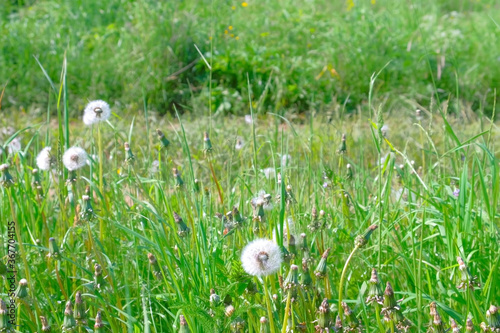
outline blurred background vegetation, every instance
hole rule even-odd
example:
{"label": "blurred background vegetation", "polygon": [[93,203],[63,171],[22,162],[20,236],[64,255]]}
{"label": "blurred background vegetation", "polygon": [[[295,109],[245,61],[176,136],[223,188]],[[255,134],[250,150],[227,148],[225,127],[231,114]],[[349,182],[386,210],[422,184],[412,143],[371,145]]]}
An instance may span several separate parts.
{"label": "blurred background vegetation", "polygon": [[77,117],[88,100],[103,99],[122,112],[139,108],[146,102],[150,109],[163,113],[172,112],[174,104],[181,112],[207,115],[210,95],[212,112],[219,114],[248,114],[248,75],[252,99],[258,112],[352,112],[366,108],[371,75],[388,64],[376,82],[375,95],[390,113],[431,104],[431,97],[438,102],[450,100],[448,112],[472,111],[491,115],[500,83],[500,3],[496,0],[441,0],[437,1],[375,0],[358,1],[298,0],[211,0],[158,1],[154,0],[74,0],[61,2],[54,0],[4,0],[0,10],[0,87],[6,86],[1,110],[18,110],[22,112],[44,112],[56,104],[41,65],[55,85],[59,85],[61,70],[65,54],[67,59],[67,81],[71,114]]}

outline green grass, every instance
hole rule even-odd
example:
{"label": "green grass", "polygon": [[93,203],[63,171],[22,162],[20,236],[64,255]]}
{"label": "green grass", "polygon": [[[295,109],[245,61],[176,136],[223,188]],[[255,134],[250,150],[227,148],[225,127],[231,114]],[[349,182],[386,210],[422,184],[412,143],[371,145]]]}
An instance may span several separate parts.
{"label": "green grass", "polygon": [[[20,128],[31,126],[20,133],[22,153],[1,155],[2,163],[8,162],[15,184],[0,187],[0,212],[3,249],[7,241],[7,221],[15,220],[23,243],[16,262],[19,278],[28,278],[28,297],[16,300],[20,332],[41,331],[40,315],[46,316],[56,333],[63,323],[65,302],[74,301],[77,290],[82,293],[88,319],[86,326],[93,327],[97,310],[101,310],[106,332],[179,332],[181,314],[185,316],[191,332],[228,332],[235,320],[245,320],[245,331],[260,332],[259,318],[272,313],[276,333],[282,331],[287,306],[291,306],[289,325],[304,324],[307,332],[314,332],[320,304],[327,297],[333,323],[338,311],[339,292],[368,332],[377,332],[380,324],[390,331],[390,325],[376,321],[382,308],[365,304],[371,270],[375,266],[383,283],[390,282],[404,314],[415,332],[424,332],[430,320],[428,305],[434,301],[447,328],[452,317],[463,326],[469,314],[478,330],[480,322],[486,322],[485,311],[500,299],[498,268],[500,258],[498,200],[500,193],[498,142],[499,128],[484,118],[470,122],[443,116],[434,108],[423,111],[424,119],[418,121],[413,114],[372,118],[357,115],[343,121],[309,116],[303,123],[272,115],[256,117],[255,132],[241,117],[182,118],[185,123],[147,110],[125,115],[118,110],[102,128],[104,182],[101,193],[98,160],[78,171],[75,184],[67,188],[64,172],[41,173],[40,192],[32,185],[36,154],[47,144],[63,152],[65,143],[81,146],[97,156],[97,128],[84,127],[77,118],[68,122],[70,136],[63,140],[66,126],[36,117],[10,118]],[[239,258],[242,247],[257,237],[274,238],[293,254],[287,238],[281,237],[284,224],[296,236],[298,252],[275,273],[262,281],[243,272]],[[287,277],[291,263],[299,264],[299,281],[303,274],[301,263],[305,252],[300,249],[300,233],[306,233],[312,283],[308,289],[297,287],[296,303],[286,304],[287,292],[280,288],[278,276]],[[255,235],[250,201],[261,189],[272,195],[273,209],[265,212],[266,220]],[[247,220],[238,228],[224,237],[224,224],[214,215],[228,211],[236,205]],[[355,238],[373,224],[378,226],[365,247],[357,249],[347,266],[345,262],[355,247]],[[474,288],[458,289],[463,280],[456,257],[462,257],[476,283]],[[224,314],[224,305],[210,305],[210,288],[214,288],[223,302],[232,304],[236,311],[229,317]],[[324,279],[313,275],[324,249],[331,248]],[[313,206],[326,213],[320,220],[325,229],[311,230]],[[173,215],[176,211],[190,229],[186,236],[180,237]],[[94,264],[101,264],[105,283],[97,289],[94,282]],[[93,213],[82,215],[82,198],[87,186]],[[281,173],[282,183],[266,178],[261,170],[270,167]],[[161,149],[154,128],[162,128],[171,145]],[[203,132],[211,128],[212,152],[204,153]],[[61,256],[49,256],[49,237],[55,238]],[[129,143],[136,160],[125,163],[124,141]],[[383,122],[390,127],[386,139],[381,138],[376,126]],[[346,154],[338,154],[342,133],[347,133]],[[171,170],[178,167],[184,183],[180,187]],[[246,146],[236,151],[234,143],[240,135]],[[285,166],[280,162],[286,153],[292,157]],[[155,255],[158,264],[150,264],[148,253]],[[288,205],[276,198],[294,198]],[[354,169],[351,177],[346,170],[348,162]],[[268,310],[264,290],[271,300]],[[8,301],[4,287],[2,298]],[[344,266],[344,283],[340,286]]]}
{"label": "green grass", "polygon": [[[248,1],[248,7],[242,7],[242,1],[187,1],[111,0],[104,5],[98,0],[61,2],[53,0],[7,0],[0,10],[0,85],[7,85],[3,105],[5,109],[39,111],[46,108],[50,88],[35,58],[39,60],[53,81],[57,83],[65,53],[67,57],[68,94],[73,103],[70,113],[75,117],[89,99],[103,98],[118,108],[134,109],[141,106],[144,98],[152,111],[174,113],[174,105],[181,112],[203,114],[209,98],[213,112],[243,115],[248,107],[247,73],[252,81],[252,97],[266,95],[259,103],[257,113],[316,110],[335,114],[344,109],[354,113],[359,109],[367,110],[368,77],[390,62],[376,84],[377,99],[386,103],[385,108],[396,112],[413,104],[429,105],[431,96],[436,90],[441,100],[451,100],[449,112],[460,113],[463,108],[491,116],[495,99],[494,89],[500,88],[499,44],[497,40],[500,24],[499,3],[494,0],[388,1],[324,1]],[[212,65],[213,71],[209,72],[194,45]]]}

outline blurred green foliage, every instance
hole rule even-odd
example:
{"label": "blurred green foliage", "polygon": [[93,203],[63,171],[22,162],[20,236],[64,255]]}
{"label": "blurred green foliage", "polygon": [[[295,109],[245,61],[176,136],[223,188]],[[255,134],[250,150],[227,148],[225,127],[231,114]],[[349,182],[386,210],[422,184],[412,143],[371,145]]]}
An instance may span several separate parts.
{"label": "blurred green foliage", "polygon": [[[433,95],[441,100],[455,99],[458,94],[461,103],[449,103],[491,114],[495,98],[494,90],[500,86],[500,44],[498,40],[500,16],[500,4],[495,0],[449,0],[433,1],[373,0],[369,1],[289,0],[275,1],[187,0],[181,1],[125,0],[19,1],[8,0],[0,9],[0,86],[7,84],[2,108],[26,109],[47,108],[50,85],[35,59],[37,57],[53,81],[58,84],[65,53],[68,61],[68,82],[71,112],[76,116],[87,101],[98,98],[106,99],[114,106],[131,108],[140,107],[145,99],[150,108],[162,112],[172,112],[174,104],[182,111],[206,114],[211,84],[212,112],[241,114],[248,112],[248,74],[253,99],[259,112],[288,110],[300,112],[310,110],[328,111],[343,106],[348,112],[366,104],[370,76],[390,62],[380,76],[376,88],[377,95],[387,108],[395,110],[413,103],[427,105]],[[212,68],[211,72],[195,48],[196,44]]]}

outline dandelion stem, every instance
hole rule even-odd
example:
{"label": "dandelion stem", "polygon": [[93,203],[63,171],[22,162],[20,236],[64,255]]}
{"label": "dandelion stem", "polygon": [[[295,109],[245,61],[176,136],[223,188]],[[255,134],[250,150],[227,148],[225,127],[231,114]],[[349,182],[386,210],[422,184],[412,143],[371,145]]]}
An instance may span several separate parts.
{"label": "dandelion stem", "polygon": [[271,297],[268,290],[267,285],[267,281],[264,281],[264,278],[262,281],[263,283],[265,296],[266,300],[266,304],[268,313],[270,329],[271,329],[271,333],[275,333],[274,319],[271,304]]}
{"label": "dandelion stem", "polygon": [[[342,301],[343,289],[345,276],[347,269],[348,266],[352,258],[358,249],[360,247],[356,245],[351,253],[348,258],[344,266],[341,276],[340,285],[339,283],[338,309],[342,309],[342,304],[341,306]],[[343,311],[339,311],[339,315],[342,321],[343,317]]]}
{"label": "dandelion stem", "polygon": [[287,293],[287,300],[286,304],[284,320],[283,321],[281,333],[286,333],[287,329],[287,324],[289,315],[291,300],[291,289],[289,289]]}
{"label": "dandelion stem", "polygon": [[[103,201],[105,201],[104,189],[103,182],[103,150],[102,143],[101,130],[101,126],[99,122],[98,127],[98,146],[99,162],[98,160],[99,166],[99,190],[103,198]],[[104,236],[104,223],[103,218],[100,218],[99,223],[100,238],[101,242],[105,237]]]}

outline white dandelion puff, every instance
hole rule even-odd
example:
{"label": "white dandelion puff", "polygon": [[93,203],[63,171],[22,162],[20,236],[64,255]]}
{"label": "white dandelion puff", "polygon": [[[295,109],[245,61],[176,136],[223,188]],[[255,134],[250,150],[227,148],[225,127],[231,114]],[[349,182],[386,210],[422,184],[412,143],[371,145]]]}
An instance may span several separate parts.
{"label": "white dandelion puff", "polygon": [[245,115],[245,122],[248,124],[252,124],[253,120],[253,119],[252,115]]}
{"label": "white dandelion puff", "polygon": [[36,161],[37,167],[41,170],[46,170],[44,171],[50,170],[54,163],[55,162],[52,155],[51,154],[51,147],[44,147],[37,156]]}
{"label": "white dandelion puff", "polygon": [[107,120],[111,114],[111,110],[109,104],[104,101],[100,100],[95,100],[88,103],[84,111],[83,119],[84,125],[91,125],[98,122]]}
{"label": "white dandelion puff", "polygon": [[269,193],[268,195],[264,190],[262,190],[258,192],[258,196],[254,198],[252,198],[251,203],[254,206],[262,206],[264,210],[272,210],[273,206],[272,202],[271,201],[272,197]]}
{"label": "white dandelion puff", "polygon": [[238,137],[236,141],[235,148],[237,150],[241,150],[243,147],[245,143],[244,142],[242,138],[240,137]]}
{"label": "white dandelion puff", "polygon": [[266,179],[275,178],[276,172],[274,168],[266,168],[262,170],[261,170],[264,174],[266,178]]}
{"label": "white dandelion puff", "polygon": [[22,147],[20,139],[16,137],[8,144],[8,150],[9,154],[14,154],[18,153],[21,149]]}
{"label": "white dandelion puff", "polygon": [[84,149],[83,149],[79,147],[72,147],[67,150],[66,151],[63,156],[63,163],[65,166],[69,171],[73,171],[79,169],[84,166],[87,162],[87,154]]}
{"label": "white dandelion puff", "polygon": [[243,269],[249,274],[255,276],[265,276],[274,273],[279,270],[283,260],[281,249],[277,244],[270,240],[266,239],[256,239],[248,244],[242,251],[241,260]]}
{"label": "white dandelion puff", "polygon": [[282,167],[284,166],[288,166],[289,164],[290,161],[291,163],[291,157],[292,159],[291,155],[287,154],[283,155],[282,154],[281,160],[282,158]]}

